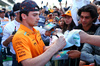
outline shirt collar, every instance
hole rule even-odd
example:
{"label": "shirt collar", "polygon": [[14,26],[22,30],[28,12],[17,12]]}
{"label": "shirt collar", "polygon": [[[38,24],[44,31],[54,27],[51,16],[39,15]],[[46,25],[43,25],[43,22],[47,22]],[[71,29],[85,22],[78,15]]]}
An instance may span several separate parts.
{"label": "shirt collar", "polygon": [[36,33],[37,30],[33,28],[33,31],[25,26],[21,24],[20,23],[20,28],[26,32],[29,33]]}

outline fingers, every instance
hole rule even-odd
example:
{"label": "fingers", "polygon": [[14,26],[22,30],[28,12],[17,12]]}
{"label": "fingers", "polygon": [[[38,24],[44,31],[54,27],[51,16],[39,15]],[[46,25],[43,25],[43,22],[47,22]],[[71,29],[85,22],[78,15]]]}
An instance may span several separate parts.
{"label": "fingers", "polygon": [[67,52],[68,56],[69,57],[73,59],[74,59],[73,52],[73,50]]}
{"label": "fingers", "polygon": [[64,36],[60,36],[58,40],[65,42],[65,40]]}
{"label": "fingers", "polygon": [[74,50],[71,50],[66,53],[68,54],[73,53]]}
{"label": "fingers", "polygon": [[65,38],[62,36],[61,36],[57,39],[56,44],[58,46],[59,50],[63,48],[64,48],[64,47],[66,44]]}
{"label": "fingers", "polygon": [[65,42],[65,40],[64,36],[60,36],[59,38],[60,40],[64,40]]}
{"label": "fingers", "polygon": [[79,58],[81,54],[81,52],[77,50],[72,50],[67,52],[68,56],[69,57],[73,59],[75,58]]}
{"label": "fingers", "polygon": [[75,57],[71,54],[69,54],[68,57],[72,59],[73,59],[77,58]]}

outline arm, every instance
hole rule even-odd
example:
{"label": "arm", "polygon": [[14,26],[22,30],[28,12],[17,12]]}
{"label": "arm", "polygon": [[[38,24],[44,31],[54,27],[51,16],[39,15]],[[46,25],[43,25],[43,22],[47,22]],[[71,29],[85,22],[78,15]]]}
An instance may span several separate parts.
{"label": "arm", "polygon": [[100,55],[95,55],[94,58],[96,62],[97,65],[100,66]]}
{"label": "arm", "polygon": [[[41,66],[45,65],[56,52],[61,49],[66,45],[66,42],[64,38],[62,37],[61,37],[57,40],[58,41],[54,43],[56,44],[54,44],[42,54],[34,58],[23,60],[21,63],[26,66],[33,66],[31,65],[36,66]],[[61,46],[61,44],[62,44],[62,45]]]}
{"label": "arm", "polygon": [[81,42],[82,43],[87,43],[92,45],[99,46],[100,48],[100,36],[94,35],[90,35],[86,33],[83,31],[82,31],[78,34],[80,34]]}
{"label": "arm", "polygon": [[13,35],[10,35],[3,43],[3,45],[7,47],[8,46],[10,42],[12,42]]}
{"label": "arm", "polygon": [[[58,50],[57,47],[52,46],[54,47],[50,48],[42,54],[34,58],[27,59],[22,61],[21,62],[23,66],[44,66],[50,59]],[[54,48],[55,48],[55,49],[54,50]]]}
{"label": "arm", "polygon": [[[100,65],[98,62],[100,62],[99,57],[100,59],[100,53],[99,52],[100,50],[99,49],[100,47],[94,46],[95,45],[85,44],[83,47],[81,56],[85,56],[88,55],[87,59],[89,59],[87,61],[91,63],[92,61],[93,63],[95,59],[98,65],[99,64]],[[100,26],[96,31],[95,35],[100,35]],[[95,54],[91,54],[92,52],[93,50]],[[85,52],[84,53],[84,51],[85,51]],[[83,58],[83,60],[84,60],[84,59]],[[86,60],[86,59],[85,58],[85,60]]]}
{"label": "arm", "polygon": [[[2,41],[1,41],[2,46],[6,46],[7,47],[11,41],[12,42],[12,37],[13,37],[13,35],[10,35],[10,30],[9,30],[10,28],[9,28],[10,26],[7,25],[7,26],[5,26],[4,30],[3,30],[3,37],[2,37]],[[8,27],[7,27],[8,26]]]}
{"label": "arm", "polygon": [[[33,58],[31,58],[23,59],[21,62],[23,66],[41,66],[45,65],[56,52],[61,49],[66,45],[66,41],[65,41],[64,37],[60,37],[54,44],[43,53],[40,55]],[[14,41],[15,42],[13,39],[14,43],[13,41],[13,46],[17,55],[17,57],[19,60],[20,58],[18,55],[18,51],[19,52],[24,51],[22,50],[30,51],[30,50],[23,47],[25,47],[30,48],[26,45],[28,44],[25,44],[25,41],[24,44],[25,45],[27,46],[22,46],[23,45],[22,42],[20,42],[21,43],[20,45],[19,43],[18,41],[15,45]],[[30,55],[31,57],[31,53],[27,52],[29,53],[25,52],[26,55],[23,56],[26,56],[26,57]],[[24,49],[20,50],[16,49],[18,48],[21,49],[21,47]],[[20,55],[23,57],[21,59],[24,58],[21,54],[20,53],[19,55]],[[18,45],[17,47],[15,46]],[[21,41],[23,40],[19,40]],[[26,40],[26,42],[27,42],[27,41]],[[62,45],[61,46],[61,44],[62,44]],[[19,46],[20,46],[20,47],[19,48]],[[23,53],[22,52],[22,54],[23,54]],[[17,43],[18,43],[18,44],[17,44]]]}
{"label": "arm", "polygon": [[94,61],[94,55],[95,51],[93,54],[93,52],[95,49],[96,48],[92,45],[85,43],[81,51],[81,54],[80,58],[81,60],[86,62],[93,63]]}
{"label": "arm", "polygon": [[48,49],[54,44],[55,44],[56,40],[49,46],[45,46],[43,47],[44,51],[44,52]]}

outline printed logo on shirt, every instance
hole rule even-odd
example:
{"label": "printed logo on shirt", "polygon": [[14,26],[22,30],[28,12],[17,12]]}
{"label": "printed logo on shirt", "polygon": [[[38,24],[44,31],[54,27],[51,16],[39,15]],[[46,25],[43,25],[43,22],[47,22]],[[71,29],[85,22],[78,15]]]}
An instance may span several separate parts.
{"label": "printed logo on shirt", "polygon": [[26,35],[29,36],[29,34]]}
{"label": "printed logo on shirt", "polygon": [[38,44],[36,43],[35,41],[34,45]]}

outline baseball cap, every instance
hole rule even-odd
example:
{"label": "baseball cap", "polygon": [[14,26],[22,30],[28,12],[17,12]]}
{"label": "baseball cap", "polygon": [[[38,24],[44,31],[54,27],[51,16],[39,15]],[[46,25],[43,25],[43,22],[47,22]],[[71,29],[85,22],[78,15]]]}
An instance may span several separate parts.
{"label": "baseball cap", "polygon": [[53,15],[51,12],[50,14],[46,15],[49,17]]}
{"label": "baseball cap", "polygon": [[15,5],[14,3],[13,9],[14,13],[16,13],[20,12],[20,3],[16,3]]}
{"label": "baseball cap", "polygon": [[52,23],[50,23],[46,25],[45,24],[44,29],[46,29],[48,31],[55,27],[56,27],[56,25]]}
{"label": "baseball cap", "polygon": [[39,11],[39,7],[34,1],[30,0],[26,0],[22,2],[20,6],[20,11]]}
{"label": "baseball cap", "polygon": [[73,16],[71,14],[71,10],[68,10],[65,12],[66,13],[60,16],[65,17],[66,15],[71,16]]}
{"label": "baseball cap", "polygon": [[55,11],[52,9],[49,11],[52,13]]}

